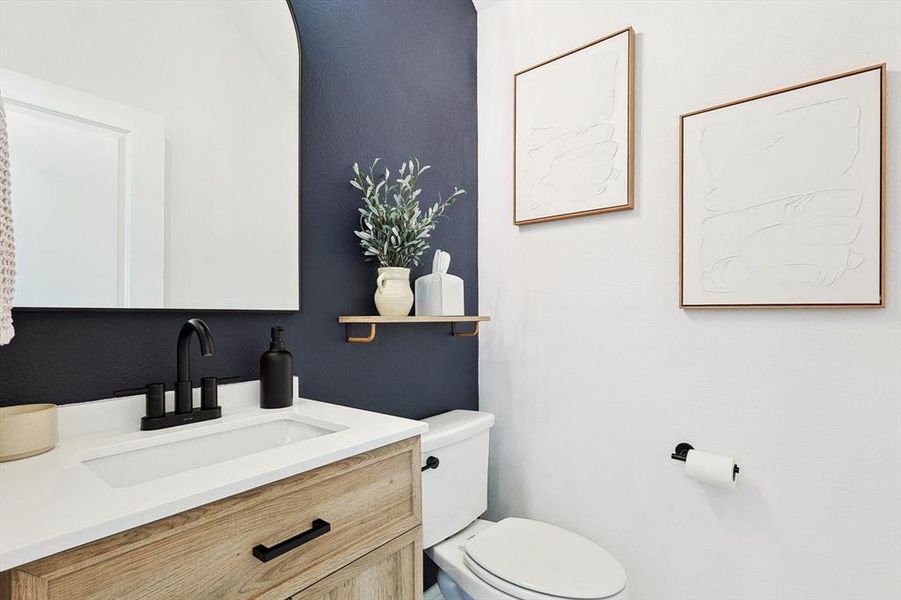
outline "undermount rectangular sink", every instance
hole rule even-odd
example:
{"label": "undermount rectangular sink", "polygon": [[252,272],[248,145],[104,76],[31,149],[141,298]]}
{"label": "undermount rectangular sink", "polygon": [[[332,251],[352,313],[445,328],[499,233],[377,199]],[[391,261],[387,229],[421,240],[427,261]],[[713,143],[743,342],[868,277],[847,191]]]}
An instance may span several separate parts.
{"label": "undermount rectangular sink", "polygon": [[111,487],[126,487],[264,451],[285,446],[331,433],[337,430],[313,425],[292,419],[281,419],[198,436],[193,438],[174,441],[89,459],[82,462]]}

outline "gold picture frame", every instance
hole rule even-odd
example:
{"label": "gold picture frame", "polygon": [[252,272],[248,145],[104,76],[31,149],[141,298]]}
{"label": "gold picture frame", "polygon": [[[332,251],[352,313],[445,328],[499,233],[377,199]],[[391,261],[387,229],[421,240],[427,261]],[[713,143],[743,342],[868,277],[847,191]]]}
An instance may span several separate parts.
{"label": "gold picture frame", "polygon": [[[634,156],[635,70],[634,66],[635,44],[635,33],[631,26],[605,36],[515,73],[513,77],[514,107],[513,129],[514,135],[513,162],[514,166],[513,181],[513,221],[516,226],[555,221],[585,216],[634,209]],[[625,139],[627,145],[625,167],[625,197],[622,202],[616,204],[534,217],[521,217],[518,213],[517,181],[522,161],[518,161],[517,150],[519,136],[517,131],[519,104],[520,99],[518,89],[519,78],[540,68],[564,59],[597,45],[609,42],[622,35],[627,36],[627,73],[626,132]]]}
{"label": "gold picture frame", "polygon": [[[885,308],[886,294],[885,274],[886,264],[886,143],[887,121],[887,82],[886,63],[874,65],[778,89],[680,115],[679,134],[679,305],[682,309],[738,308]],[[750,302],[734,303],[718,302],[702,303],[686,301],[686,258],[685,187],[686,183],[685,164],[686,120],[696,116],[731,107],[863,74],[878,70],[879,76],[879,118],[878,129],[879,151],[878,160],[879,174],[878,189],[879,197],[877,213],[878,227],[878,299],[872,302]]]}

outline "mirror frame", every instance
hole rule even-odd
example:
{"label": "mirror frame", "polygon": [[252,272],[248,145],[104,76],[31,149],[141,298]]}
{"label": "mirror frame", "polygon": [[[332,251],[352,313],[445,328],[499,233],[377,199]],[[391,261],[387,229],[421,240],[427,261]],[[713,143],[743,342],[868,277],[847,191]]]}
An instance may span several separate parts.
{"label": "mirror frame", "polygon": [[294,28],[297,43],[298,59],[298,160],[297,168],[298,186],[298,275],[298,306],[297,310],[289,309],[202,308],[96,307],[18,307],[14,304],[12,308],[14,312],[60,312],[64,313],[81,312],[93,313],[102,312],[181,313],[193,312],[198,313],[227,313],[298,314],[303,312],[303,237],[302,233],[303,217],[302,189],[303,129],[303,53],[298,18],[291,0],[285,0]]}

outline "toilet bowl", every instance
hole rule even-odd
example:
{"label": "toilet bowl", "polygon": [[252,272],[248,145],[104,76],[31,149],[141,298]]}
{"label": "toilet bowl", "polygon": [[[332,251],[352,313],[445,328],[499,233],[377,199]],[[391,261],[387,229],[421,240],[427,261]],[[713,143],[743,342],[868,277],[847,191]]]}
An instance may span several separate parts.
{"label": "toilet bowl", "polygon": [[439,568],[438,583],[445,600],[628,600],[625,571],[616,559],[596,543],[568,530],[530,519],[508,518],[495,523],[477,518],[487,509],[488,432],[494,421],[493,414],[458,410],[426,419],[430,428],[422,437],[422,464],[425,468],[422,473],[423,535],[426,552]]}

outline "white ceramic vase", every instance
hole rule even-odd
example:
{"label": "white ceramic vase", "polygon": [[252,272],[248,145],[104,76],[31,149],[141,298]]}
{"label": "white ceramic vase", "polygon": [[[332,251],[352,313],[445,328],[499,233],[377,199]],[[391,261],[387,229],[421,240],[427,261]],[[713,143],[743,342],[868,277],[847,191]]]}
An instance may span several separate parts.
{"label": "white ceramic vase", "polygon": [[378,269],[377,287],[374,298],[377,309],[381,316],[408,316],[414,301],[414,296],[410,286],[410,269],[397,267],[384,267]]}

